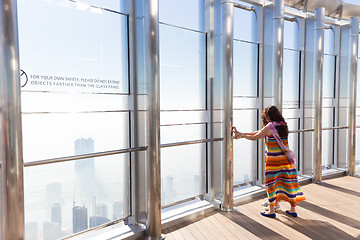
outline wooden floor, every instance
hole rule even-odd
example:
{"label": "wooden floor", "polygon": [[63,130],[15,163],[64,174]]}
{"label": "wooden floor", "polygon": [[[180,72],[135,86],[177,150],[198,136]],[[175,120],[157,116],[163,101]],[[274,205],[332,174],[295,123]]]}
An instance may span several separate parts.
{"label": "wooden floor", "polygon": [[311,183],[301,187],[306,197],[306,201],[300,203],[297,208],[298,218],[293,218],[286,215],[285,210],[289,209],[289,204],[281,203],[281,210],[276,212],[276,218],[272,219],[261,216],[260,213],[264,207],[260,205],[264,200],[264,198],[256,200],[252,202],[236,206],[237,211],[229,213],[214,211],[204,215],[169,228],[163,231],[167,240],[180,240],[184,239],[189,240],[199,239],[203,240],[216,239],[289,239],[293,240],[316,239],[360,239],[360,177],[353,177],[345,176],[324,181],[324,184],[320,185]]}

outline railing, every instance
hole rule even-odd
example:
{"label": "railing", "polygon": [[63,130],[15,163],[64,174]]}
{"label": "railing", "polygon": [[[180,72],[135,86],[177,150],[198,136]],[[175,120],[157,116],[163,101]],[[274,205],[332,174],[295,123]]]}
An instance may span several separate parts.
{"label": "railing", "polygon": [[[148,150],[146,146],[142,147],[134,148],[132,148],[107,151],[95,153],[83,154],[74,156],[62,157],[50,159],[36,161],[28,162],[24,163],[24,167],[36,166],[55,163],[56,163],[79,160],[89,158],[100,157],[112,155],[116,154],[127,153],[142,151]],[[224,139],[222,138],[214,138],[212,139],[205,139],[190,141],[172,143],[164,144],[163,144],[159,147],[164,148],[178,146],[188,145],[195,144],[210,142],[222,141]]]}
{"label": "railing", "polygon": [[[334,130],[343,129],[347,129],[350,127],[346,126],[337,126],[339,127],[334,127],[322,128],[322,130]],[[302,129],[300,130],[293,130],[289,131],[289,133],[293,133],[308,132],[312,132],[315,130],[313,129]],[[360,129],[360,126],[359,127]]]}

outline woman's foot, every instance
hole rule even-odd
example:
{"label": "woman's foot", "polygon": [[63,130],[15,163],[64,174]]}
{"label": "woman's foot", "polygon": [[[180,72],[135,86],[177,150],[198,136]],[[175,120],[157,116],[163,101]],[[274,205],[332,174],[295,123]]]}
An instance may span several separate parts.
{"label": "woman's foot", "polygon": [[297,217],[297,213],[295,212],[291,212],[288,210],[286,210],[286,213],[289,215],[293,217]]}
{"label": "woman's foot", "polygon": [[275,218],[276,216],[276,214],[275,213],[265,212],[260,212],[261,215],[267,217],[271,218]]}

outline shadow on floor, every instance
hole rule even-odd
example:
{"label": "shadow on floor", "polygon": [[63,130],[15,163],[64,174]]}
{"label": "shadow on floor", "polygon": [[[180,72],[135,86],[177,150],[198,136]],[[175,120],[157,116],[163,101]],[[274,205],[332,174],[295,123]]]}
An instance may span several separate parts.
{"label": "shadow on floor", "polygon": [[323,187],[324,187],[334,190],[339,191],[344,193],[354,195],[352,196],[360,197],[360,192],[355,191],[345,188],[334,185],[324,182],[324,183],[320,185]]}
{"label": "shadow on floor", "polygon": [[279,240],[283,239],[287,239],[275,231],[271,229],[266,227],[250,218],[243,214],[237,211],[233,212],[222,212],[221,214],[242,227],[253,234],[262,239],[275,239]]}
{"label": "shadow on floor", "polygon": [[[294,218],[286,215],[285,219],[281,219],[277,218],[276,221],[280,222],[303,234],[312,239],[327,239],[325,240],[332,239],[357,239],[350,235],[333,225],[325,221],[313,220],[304,219],[300,217]],[[281,213],[285,214],[284,212]]]}
{"label": "shadow on floor", "polygon": [[[328,209],[305,201],[305,202],[300,203],[299,206],[300,206],[307,209],[308,210],[315,212],[315,213],[334,220],[357,229],[360,229],[360,221],[357,220],[343,215],[335,212]],[[359,213],[355,213],[353,214],[357,214]]]}

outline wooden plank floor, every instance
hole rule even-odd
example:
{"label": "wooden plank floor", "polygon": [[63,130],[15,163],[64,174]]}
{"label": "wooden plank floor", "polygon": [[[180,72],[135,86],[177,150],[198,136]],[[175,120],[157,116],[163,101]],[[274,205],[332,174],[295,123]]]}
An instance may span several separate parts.
{"label": "wooden plank floor", "polygon": [[297,209],[299,218],[293,218],[286,215],[285,210],[289,209],[289,204],[281,202],[281,210],[277,211],[277,217],[273,219],[263,217],[258,213],[264,209],[261,204],[265,199],[258,199],[248,203],[236,206],[237,211],[229,213],[214,211],[164,230],[167,240],[177,240],[188,239],[195,240],[199,239],[203,240],[218,239],[292,239],[298,240],[311,239],[360,239],[360,177],[353,177],[345,176],[324,181],[322,185],[312,183],[301,187],[306,197],[306,201],[300,203]]}

